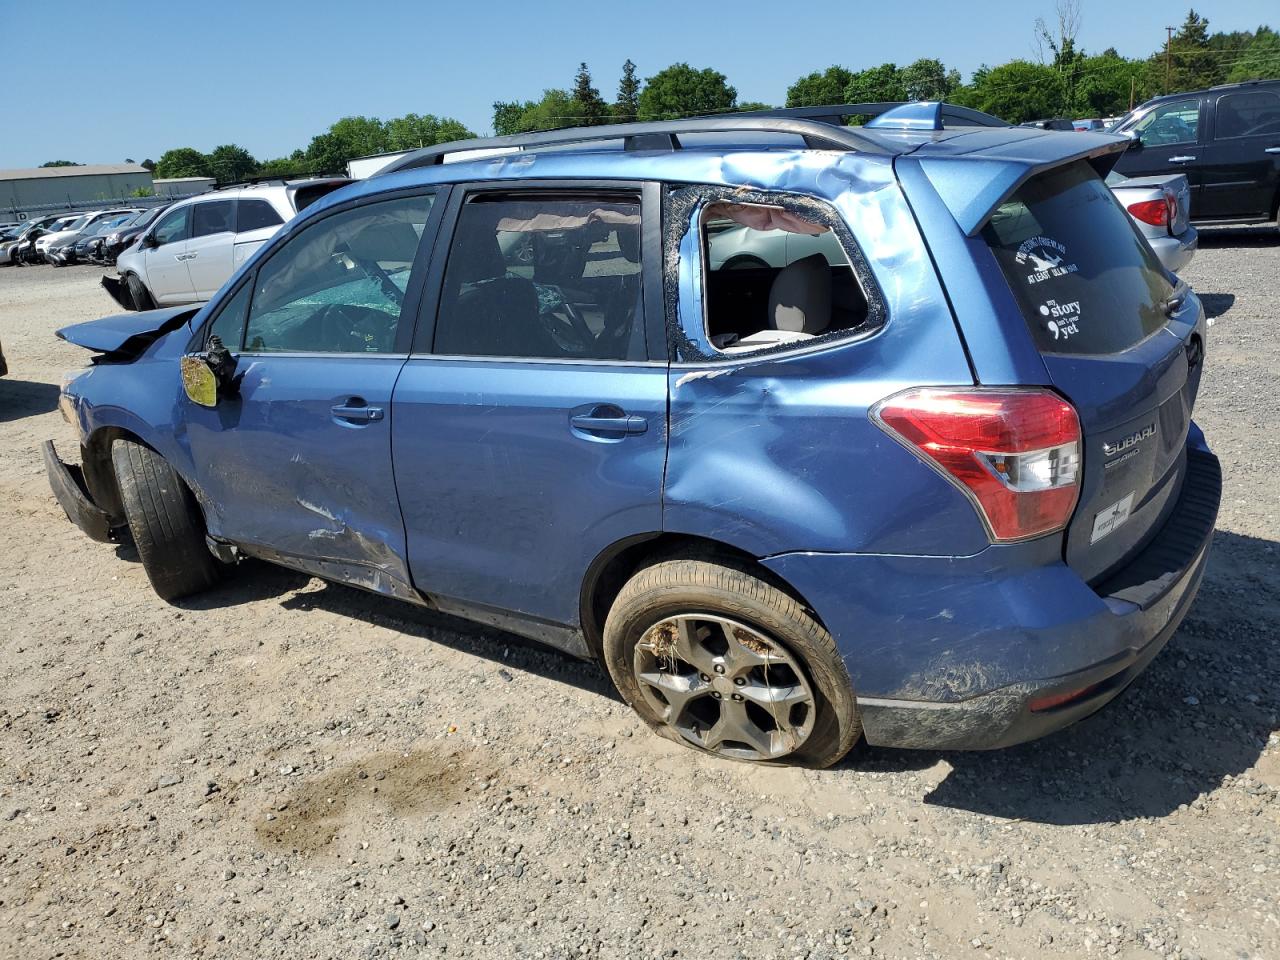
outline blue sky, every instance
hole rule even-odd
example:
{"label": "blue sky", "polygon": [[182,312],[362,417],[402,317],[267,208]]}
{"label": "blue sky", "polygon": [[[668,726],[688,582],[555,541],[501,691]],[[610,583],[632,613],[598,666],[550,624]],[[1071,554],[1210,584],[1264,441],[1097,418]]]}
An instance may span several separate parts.
{"label": "blue sky", "polygon": [[[427,0],[271,0],[204,2],[0,0],[0,47],[7,92],[0,100],[0,168],[27,167],[57,158],[91,163],[156,158],[170,147],[189,146],[206,151],[221,143],[236,142],[261,159],[286,155],[343,115],[398,116],[409,112],[454,115],[479,133],[489,130],[493,100],[536,98],[546,87],[569,87],[579,61],[586,59],[604,97],[613,99],[622,62],[631,57],[642,78],[677,60],[726,73],[742,99],[782,103],[787,85],[805,73],[837,62],[855,69],[891,60],[902,65],[922,56],[937,56],[966,75],[982,63],[1035,56],[1034,18],[1053,19],[1053,0],[852,2],[753,0],[707,3],[648,0],[634,4],[544,0],[432,3]],[[1182,22],[1187,5],[1149,0],[1083,0],[1082,44],[1091,52],[1113,46],[1128,56],[1144,55],[1163,44],[1165,25]],[[1253,29],[1261,22],[1280,27],[1275,0],[1196,0],[1212,30]]]}

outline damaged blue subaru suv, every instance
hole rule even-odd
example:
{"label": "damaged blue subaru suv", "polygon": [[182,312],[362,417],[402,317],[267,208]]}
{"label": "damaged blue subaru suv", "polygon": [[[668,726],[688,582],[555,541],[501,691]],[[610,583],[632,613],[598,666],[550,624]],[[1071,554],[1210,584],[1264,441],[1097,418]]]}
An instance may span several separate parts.
{"label": "damaged blue subaru suv", "polygon": [[825,767],[860,741],[897,747],[994,748],[1036,738],[1094,712],[1120,693],[1157,654],[1186,614],[1202,578],[1221,494],[1220,468],[1191,416],[1205,359],[1206,317],[1195,294],[1162,267],[1102,180],[1129,141],[1108,135],[1017,128],[959,106],[918,103],[832,107],[538,133],[424,148],[320,199],[258,251],[206,305],[115,316],[62,329],[59,336],[94,352],[92,363],[65,383],[61,406],[80,438],[78,464],[44,447],[49,483],[70,519],[99,542],[131,535],[152,585],[168,601],[211,587],[247,556],[502,628],[601,663],[626,701],[661,735],[719,757]]}

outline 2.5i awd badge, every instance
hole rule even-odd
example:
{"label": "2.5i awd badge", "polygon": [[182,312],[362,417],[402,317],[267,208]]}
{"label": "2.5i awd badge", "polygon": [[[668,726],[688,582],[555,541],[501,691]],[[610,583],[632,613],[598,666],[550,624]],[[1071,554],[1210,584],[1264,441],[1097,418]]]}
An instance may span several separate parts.
{"label": "2.5i awd badge", "polygon": [[1156,433],[1156,426],[1153,422],[1133,433],[1111,442],[1104,442],[1103,449],[1105,456],[1110,457],[1133,448]]}

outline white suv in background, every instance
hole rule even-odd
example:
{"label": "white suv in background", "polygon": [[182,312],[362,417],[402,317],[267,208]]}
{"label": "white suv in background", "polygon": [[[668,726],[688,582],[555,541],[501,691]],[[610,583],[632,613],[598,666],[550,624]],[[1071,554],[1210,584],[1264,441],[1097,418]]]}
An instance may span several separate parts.
{"label": "white suv in background", "polygon": [[130,248],[120,254],[116,264],[119,278],[103,277],[103,286],[124,308],[137,310],[206,301],[232,276],[233,272],[289,219],[314,201],[351,181],[339,177],[293,181],[276,181],[221,189],[174,203]]}

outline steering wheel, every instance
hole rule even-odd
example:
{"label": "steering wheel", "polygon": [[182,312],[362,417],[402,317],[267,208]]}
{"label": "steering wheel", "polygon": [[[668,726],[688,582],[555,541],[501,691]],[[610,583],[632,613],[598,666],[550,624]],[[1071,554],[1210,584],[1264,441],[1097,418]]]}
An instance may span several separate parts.
{"label": "steering wheel", "polygon": [[570,353],[589,354],[596,339],[579,310],[569,301],[562,299],[557,305],[540,313],[540,318],[552,337],[561,348]]}
{"label": "steering wheel", "polygon": [[333,304],[324,307],[316,316],[315,320],[322,343],[340,348],[334,352],[388,352],[393,347],[396,324],[394,318],[380,310],[348,304]]}

